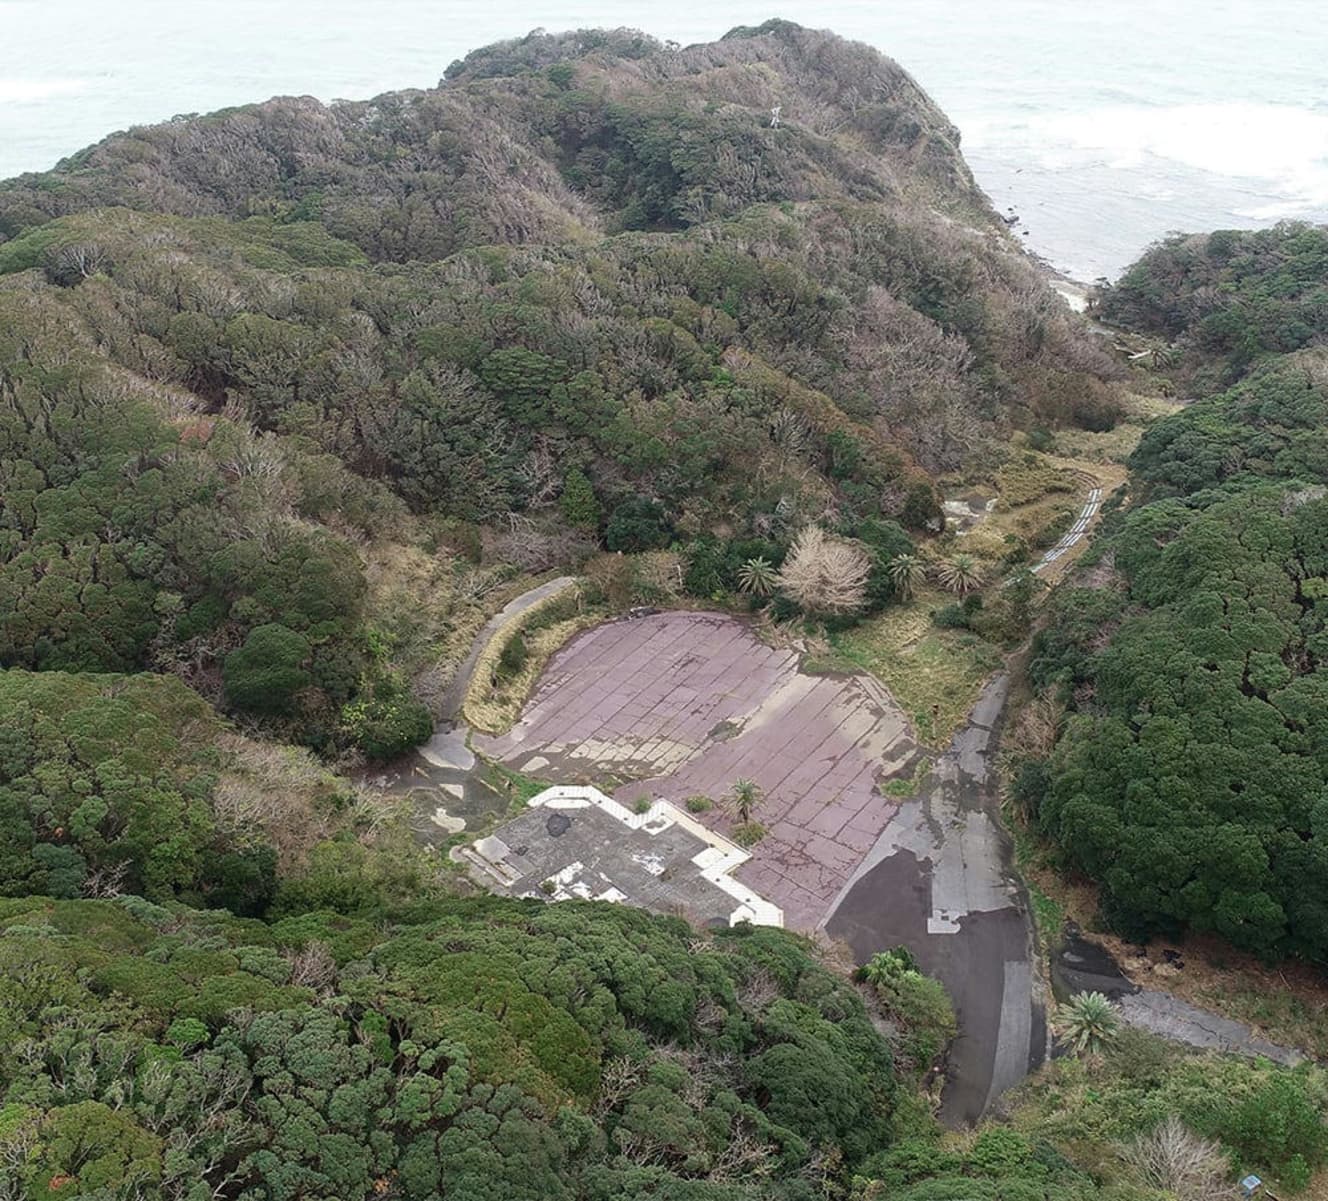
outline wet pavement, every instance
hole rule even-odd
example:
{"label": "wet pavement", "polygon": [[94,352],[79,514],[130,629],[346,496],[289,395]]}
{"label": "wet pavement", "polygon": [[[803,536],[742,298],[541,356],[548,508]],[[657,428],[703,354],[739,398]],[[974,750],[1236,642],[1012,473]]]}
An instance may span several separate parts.
{"label": "wet pavement", "polygon": [[492,817],[507,811],[508,799],[485,780],[475,755],[466,744],[467,727],[446,725],[439,728],[429,742],[395,763],[366,771],[361,777],[364,783],[392,795],[406,797],[412,805],[412,828],[418,842],[430,847],[440,847],[461,831],[487,825]]}
{"label": "wet pavement", "polygon": [[903,944],[914,953],[922,970],[942,980],[954,1004],[961,1032],[950,1051],[940,1118],[954,1128],[976,1123],[996,1097],[1042,1063],[1046,1052],[1044,1008],[1034,989],[1034,938],[1025,894],[1012,865],[1012,844],[999,821],[990,763],[1009,684],[1003,674],[987,684],[969,720],[915,795],[901,806],[838,899],[824,926],[829,935],[847,941],[859,963],[885,948]]}
{"label": "wet pavement", "polygon": [[713,803],[696,818],[721,833],[732,834],[739,817],[728,798],[737,779],[753,779],[762,794],[750,817],[766,830],[734,877],[783,909],[789,928],[813,931],[899,806],[878,787],[885,778],[910,770],[918,756],[903,715],[885,690],[866,676],[816,676],[801,672],[796,651],[765,646],[744,621],[723,614],[670,612],[606,624],[579,635],[553,658],[521,720],[505,735],[473,737],[475,749],[520,771],[560,783],[599,784],[630,808],[640,801],[666,800],[683,807],[689,798],[706,797]]}
{"label": "wet pavement", "polygon": [[1107,950],[1083,935],[1073,923],[1067,923],[1063,942],[1051,959],[1053,982],[1058,998],[1090,991],[1099,991],[1114,1001],[1122,1021],[1131,1026],[1191,1046],[1254,1058],[1262,1057],[1291,1067],[1307,1058],[1300,1051],[1275,1044],[1259,1036],[1249,1025],[1217,1015],[1163,991],[1142,988],[1130,980]]}

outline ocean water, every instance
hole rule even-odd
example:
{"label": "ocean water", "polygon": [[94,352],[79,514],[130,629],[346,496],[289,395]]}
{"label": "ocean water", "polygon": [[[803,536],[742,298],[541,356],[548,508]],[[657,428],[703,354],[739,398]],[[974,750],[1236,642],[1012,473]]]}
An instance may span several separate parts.
{"label": "ocean water", "polygon": [[684,43],[713,39],[732,27],[779,16],[869,42],[906,66],[962,129],[964,154],[998,210],[1019,215],[1016,228],[1029,246],[1073,279],[1114,277],[1151,242],[1170,231],[1262,226],[1287,217],[1328,222],[1328,11],[1323,0],[797,0],[774,7],[769,0],[681,0],[666,7],[637,0],[530,0],[285,0],[0,0],[0,178],[43,167],[116,129],[283,94],[358,99],[399,87],[433,85],[451,61],[477,46],[534,29],[626,25]]}

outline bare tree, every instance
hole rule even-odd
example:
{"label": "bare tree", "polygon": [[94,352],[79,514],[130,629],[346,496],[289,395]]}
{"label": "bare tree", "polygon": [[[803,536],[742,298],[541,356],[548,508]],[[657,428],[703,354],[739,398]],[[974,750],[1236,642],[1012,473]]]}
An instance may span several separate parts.
{"label": "bare tree", "polygon": [[854,544],[828,536],[819,526],[808,525],[798,534],[778,576],[778,583],[783,592],[806,612],[821,615],[849,614],[861,609],[864,603],[866,587],[871,565],[867,554]]}
{"label": "bare tree", "polygon": [[90,872],[82,886],[83,895],[90,899],[113,899],[122,895],[129,866],[128,860],[119,863],[101,866]]}
{"label": "bare tree", "polygon": [[610,1112],[639,1086],[644,1076],[644,1065],[640,1062],[625,1056],[619,1056],[606,1061],[602,1072],[599,1092],[595,1105],[596,1111],[601,1114]]}
{"label": "bare tree", "polygon": [[48,264],[48,274],[53,282],[67,286],[92,277],[109,267],[109,257],[104,247],[96,242],[68,244],[53,253]]}
{"label": "bare tree", "polygon": [[309,987],[320,993],[325,992],[335,982],[337,974],[336,962],[327,946],[316,938],[298,950],[287,951],[286,957],[291,966],[291,984],[298,987]]}
{"label": "bare tree", "polygon": [[1125,1152],[1125,1158],[1140,1171],[1149,1185],[1175,1195],[1179,1201],[1207,1201],[1212,1198],[1234,1197],[1236,1192],[1229,1180],[1230,1166],[1219,1144],[1202,1138],[1189,1130],[1176,1114],[1171,1114],[1150,1132],[1137,1137]]}

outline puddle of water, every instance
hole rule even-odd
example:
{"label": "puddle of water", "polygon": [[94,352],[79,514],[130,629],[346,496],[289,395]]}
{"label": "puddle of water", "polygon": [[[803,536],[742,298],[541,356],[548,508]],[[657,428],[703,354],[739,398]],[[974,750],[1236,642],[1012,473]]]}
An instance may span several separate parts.
{"label": "puddle of water", "polygon": [[1127,978],[1111,954],[1099,945],[1084,938],[1080,929],[1074,922],[1067,922],[1064,929],[1062,941],[1051,957],[1051,970],[1053,991],[1058,1001],[1063,1001],[1080,992],[1095,991],[1103,993],[1113,999],[1139,992],[1138,987]]}
{"label": "puddle of water", "polygon": [[970,493],[964,496],[943,501],[941,507],[947,519],[947,524],[961,533],[967,532],[990,516],[997,503],[998,497],[987,497],[981,494]]}

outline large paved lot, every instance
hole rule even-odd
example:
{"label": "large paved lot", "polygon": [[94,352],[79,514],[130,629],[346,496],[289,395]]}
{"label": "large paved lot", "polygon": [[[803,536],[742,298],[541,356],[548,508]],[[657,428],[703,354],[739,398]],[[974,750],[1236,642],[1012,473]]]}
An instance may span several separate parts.
{"label": "large paved lot", "polygon": [[881,795],[879,781],[905,768],[916,755],[903,716],[882,688],[864,677],[811,676],[800,671],[794,652],[767,647],[741,620],[717,614],[667,613],[600,626],[577,637],[553,659],[518,725],[502,737],[474,736],[477,749],[522,771],[561,783],[597,783],[630,807],[639,799],[666,799],[680,805],[700,794],[717,802],[700,819],[727,834],[738,821],[726,798],[738,778],[756,780],[764,795],[753,816],[767,831],[735,877],[783,908],[788,926],[809,931],[818,926],[894,813],[897,804]]}

